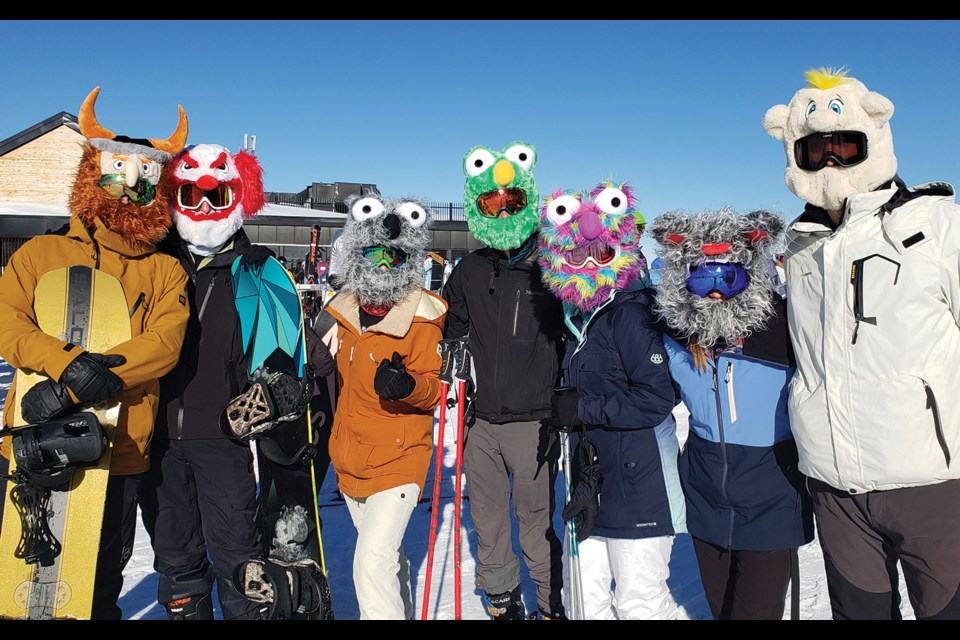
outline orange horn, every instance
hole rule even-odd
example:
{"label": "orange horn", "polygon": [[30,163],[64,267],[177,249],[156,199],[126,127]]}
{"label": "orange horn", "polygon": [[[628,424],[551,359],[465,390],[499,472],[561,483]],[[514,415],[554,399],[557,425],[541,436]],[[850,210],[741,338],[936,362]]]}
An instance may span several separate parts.
{"label": "orange horn", "polygon": [[82,133],[87,139],[98,138],[102,138],[111,139],[115,138],[115,134],[101,126],[98,122],[95,115],[94,106],[100,90],[100,86],[96,86],[88,95],[85,99],[81,107],[78,119],[78,123]]}
{"label": "orange horn", "polygon": [[188,132],[188,122],[182,105],[178,105],[179,113],[179,121],[176,130],[165,140],[149,139],[154,148],[168,153],[171,155],[176,155],[185,148]]}

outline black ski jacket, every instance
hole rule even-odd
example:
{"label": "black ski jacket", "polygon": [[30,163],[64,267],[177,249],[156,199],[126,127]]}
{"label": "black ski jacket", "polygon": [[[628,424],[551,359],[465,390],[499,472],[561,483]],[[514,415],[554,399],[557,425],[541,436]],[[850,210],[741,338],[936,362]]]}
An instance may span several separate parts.
{"label": "black ski jacket", "polygon": [[197,439],[226,437],[219,427],[220,414],[227,404],[248,387],[238,315],[235,307],[230,267],[239,254],[251,244],[242,227],[234,236],[232,247],[212,256],[205,263],[191,254],[184,241],[173,231],[159,248],[178,259],[190,278],[189,297],[191,311],[180,359],[175,368],[162,379],[156,437],[166,436],[170,439]]}
{"label": "black ski jacket", "polygon": [[511,261],[504,253],[487,247],[473,251],[464,257],[452,272],[441,294],[449,305],[445,335],[448,339],[466,336],[475,362],[477,395],[469,410],[471,414],[493,423],[539,420],[551,416],[550,401],[552,390],[558,383],[564,347],[563,313],[561,303],[542,283],[534,238],[525,257]]}

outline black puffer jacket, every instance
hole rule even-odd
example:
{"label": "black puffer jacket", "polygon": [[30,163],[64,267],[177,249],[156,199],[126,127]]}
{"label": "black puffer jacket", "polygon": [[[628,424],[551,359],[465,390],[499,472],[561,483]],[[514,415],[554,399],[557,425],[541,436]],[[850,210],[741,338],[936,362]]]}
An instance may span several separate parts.
{"label": "black puffer jacket", "polygon": [[451,274],[442,294],[449,306],[445,336],[450,339],[467,335],[476,366],[477,396],[471,407],[471,414],[493,423],[536,420],[549,417],[551,392],[558,382],[564,346],[563,314],[561,303],[542,284],[540,269],[536,262],[536,238],[532,238],[517,258],[509,260],[504,253],[490,248],[479,249],[465,256]]}
{"label": "black puffer jacket", "polygon": [[241,252],[251,244],[242,228],[235,234],[232,247],[212,256],[205,262],[191,255],[185,243],[173,231],[161,246],[162,250],[177,258],[190,278],[189,293],[191,311],[180,359],[175,368],[162,379],[156,437],[174,439],[197,439],[226,437],[219,428],[219,417],[226,404],[248,387],[238,316],[234,302],[231,271],[231,265]]}

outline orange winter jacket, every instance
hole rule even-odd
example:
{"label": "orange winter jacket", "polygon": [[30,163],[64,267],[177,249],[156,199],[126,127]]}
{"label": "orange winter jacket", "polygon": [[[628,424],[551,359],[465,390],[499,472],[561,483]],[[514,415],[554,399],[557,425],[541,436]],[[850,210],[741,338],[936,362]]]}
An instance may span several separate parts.
{"label": "orange winter jacket", "polygon": [[[336,358],[341,387],[330,438],[330,453],[341,492],[355,499],[361,499],[378,492],[409,483],[417,483],[422,493],[433,449],[433,414],[441,399],[439,342],[441,338],[447,306],[442,298],[424,289],[418,289],[394,306],[380,322],[361,333],[358,302],[354,294],[340,293],[330,303],[326,310],[338,320],[338,343]],[[395,350],[402,356],[406,369],[415,379],[415,388],[411,395],[399,401],[387,401],[380,398],[374,388],[375,371],[383,359],[390,359]]]}
{"label": "orange winter jacket", "polygon": [[[66,235],[46,235],[33,238],[14,253],[0,279],[0,356],[15,368],[28,368],[57,380],[70,362],[83,352],[80,348],[65,350],[67,342],[43,333],[36,324],[33,295],[37,282],[44,273],[63,267],[78,265],[96,266],[121,282],[130,313],[131,338],[104,353],[125,355],[126,364],[110,369],[123,381],[122,400],[111,463],[111,475],[133,475],[149,469],[149,448],[158,404],[159,378],[171,369],[178,359],[190,311],[187,296],[187,276],[175,258],[156,253],[154,247],[136,248],[97,221],[91,235],[75,215]],[[14,402],[19,401],[14,383],[8,393],[3,412],[4,427],[12,424]],[[10,439],[4,438],[0,451],[6,458],[10,456]]]}

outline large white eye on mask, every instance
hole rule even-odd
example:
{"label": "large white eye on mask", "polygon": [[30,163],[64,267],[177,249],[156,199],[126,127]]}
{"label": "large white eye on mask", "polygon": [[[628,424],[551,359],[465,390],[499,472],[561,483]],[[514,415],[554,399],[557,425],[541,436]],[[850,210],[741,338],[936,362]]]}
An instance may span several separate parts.
{"label": "large white eye on mask", "polygon": [[580,209],[581,201],[576,197],[569,195],[563,195],[549,202],[546,208],[546,217],[554,226],[560,226],[570,221],[575,213]]}
{"label": "large white eye on mask", "polygon": [[351,214],[354,219],[361,222],[373,218],[382,214],[384,210],[384,206],[378,199],[370,197],[364,197],[354,202],[351,208]]}
{"label": "large white eye on mask", "polygon": [[397,213],[404,217],[410,224],[413,228],[418,228],[424,224],[427,218],[426,212],[421,205],[414,202],[402,202],[396,209]]}
{"label": "large white eye on mask", "polygon": [[534,164],[535,158],[535,154],[532,149],[524,145],[513,145],[505,151],[504,156],[510,161],[516,164],[525,170],[530,170]]}
{"label": "large white eye on mask", "polygon": [[481,148],[473,151],[465,160],[465,171],[469,177],[474,177],[484,172],[494,164],[495,159],[492,153],[486,149]]}
{"label": "large white eye on mask", "polygon": [[603,190],[595,199],[596,204],[601,211],[608,214],[621,215],[626,212],[628,205],[628,198],[620,189],[609,187]]}

